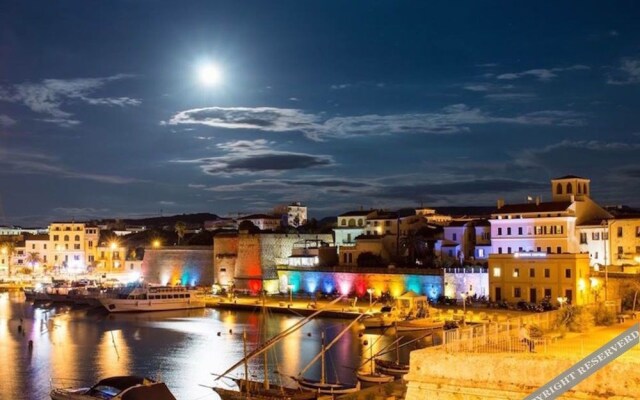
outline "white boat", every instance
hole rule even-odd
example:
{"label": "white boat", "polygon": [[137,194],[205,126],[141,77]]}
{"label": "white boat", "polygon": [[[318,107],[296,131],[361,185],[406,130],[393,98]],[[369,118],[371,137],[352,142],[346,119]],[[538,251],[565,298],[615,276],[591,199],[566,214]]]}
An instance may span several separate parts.
{"label": "white boat", "polygon": [[204,300],[195,289],[189,287],[179,286],[157,286],[145,284],[144,285],[128,286],[115,296],[117,297],[99,298],[100,303],[110,312],[141,312],[204,308],[205,304]]}
{"label": "white boat", "polygon": [[51,400],[143,400],[147,399],[160,400],[177,400],[164,383],[155,381],[147,378],[135,376],[117,376],[101,380],[91,387],[71,389],[69,388],[55,388],[50,393]]}
{"label": "white boat", "polygon": [[410,319],[396,322],[396,328],[398,332],[415,331],[432,330],[439,329],[443,329],[445,322],[440,320],[436,320],[432,318],[422,318]]}
{"label": "white boat", "polygon": [[396,307],[387,306],[383,306],[379,312],[371,314],[365,315],[360,322],[364,325],[365,329],[385,328],[392,326],[394,322],[398,320],[398,315]]}

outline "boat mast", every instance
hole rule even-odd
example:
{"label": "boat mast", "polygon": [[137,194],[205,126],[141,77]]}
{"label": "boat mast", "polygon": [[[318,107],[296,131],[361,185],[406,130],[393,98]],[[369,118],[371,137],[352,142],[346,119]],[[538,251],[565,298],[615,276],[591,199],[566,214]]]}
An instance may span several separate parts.
{"label": "boat mast", "polygon": [[322,346],[321,355],[322,353],[321,360],[321,383],[324,384],[325,382],[325,332],[323,331],[321,335],[322,341]]}
{"label": "boat mast", "polygon": [[[264,374],[264,381],[263,385],[264,389],[268,391],[270,387],[268,372],[268,353],[266,350],[263,354],[264,356],[263,360],[264,366],[263,364]],[[266,293],[263,292],[262,310],[263,318],[263,333],[266,338],[267,331],[267,327],[266,308],[265,304],[266,298]]]}
{"label": "boat mast", "polygon": [[399,364],[400,362],[400,354],[399,350],[400,346],[399,347],[399,342],[397,339],[398,332],[397,327],[397,320],[395,323],[395,329],[396,347],[396,364]]}
{"label": "boat mast", "polygon": [[248,365],[248,361],[246,357],[247,353],[247,339],[246,330],[244,330],[243,333],[243,350],[245,358],[244,366],[244,370],[245,378],[244,380],[245,384],[244,391],[249,394],[249,384]]}

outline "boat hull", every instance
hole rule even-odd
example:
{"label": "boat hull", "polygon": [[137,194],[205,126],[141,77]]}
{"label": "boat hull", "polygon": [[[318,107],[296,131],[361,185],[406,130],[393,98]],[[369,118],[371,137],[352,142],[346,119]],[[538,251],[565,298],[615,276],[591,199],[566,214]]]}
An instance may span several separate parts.
{"label": "boat hull", "polygon": [[409,372],[409,365],[396,363],[391,361],[375,359],[375,371],[382,374],[390,375],[396,377],[401,377],[405,375]]}
{"label": "boat hull", "polygon": [[106,298],[98,299],[101,305],[110,312],[114,313],[133,312],[142,312],[163,311],[193,309],[205,308],[205,302],[200,300],[192,299],[188,301],[180,301],[180,299],[154,300],[112,299]]}
{"label": "boat hull", "polygon": [[391,382],[395,380],[395,376],[378,373],[368,373],[358,372],[356,375],[359,381],[366,383],[373,383],[378,384],[383,383],[387,383]]}
{"label": "boat hull", "polygon": [[241,392],[236,390],[214,387],[213,389],[219,396],[223,400],[240,400],[244,399],[263,400],[311,400],[316,398],[315,393],[307,392],[291,388],[287,388],[279,386],[273,386],[273,384],[269,390],[264,389],[261,382],[253,382],[252,386],[256,389],[251,390],[249,394],[245,392]]}
{"label": "boat hull", "polygon": [[312,391],[316,393],[325,394],[335,395],[348,394],[354,393],[360,390],[360,382],[357,382],[356,385],[351,385],[336,383],[323,383],[318,381],[303,379],[296,379],[300,387],[305,390]]}
{"label": "boat hull", "polygon": [[436,321],[429,319],[415,319],[413,320],[398,321],[396,324],[396,329],[398,332],[415,331],[442,329],[444,326],[444,321]]}

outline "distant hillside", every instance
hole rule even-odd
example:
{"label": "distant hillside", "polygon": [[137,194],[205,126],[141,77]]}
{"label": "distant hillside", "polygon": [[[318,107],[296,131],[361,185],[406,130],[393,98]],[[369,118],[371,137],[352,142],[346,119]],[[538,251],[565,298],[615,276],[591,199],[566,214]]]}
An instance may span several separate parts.
{"label": "distant hillside", "polygon": [[[218,215],[209,213],[197,213],[195,214],[187,214],[168,216],[137,219],[126,219],[118,220],[118,222],[128,225],[141,225],[149,227],[153,227],[174,226],[179,220],[189,225],[202,225],[205,221],[221,219]],[[117,221],[109,219],[110,220],[103,220],[104,223],[114,223]]]}

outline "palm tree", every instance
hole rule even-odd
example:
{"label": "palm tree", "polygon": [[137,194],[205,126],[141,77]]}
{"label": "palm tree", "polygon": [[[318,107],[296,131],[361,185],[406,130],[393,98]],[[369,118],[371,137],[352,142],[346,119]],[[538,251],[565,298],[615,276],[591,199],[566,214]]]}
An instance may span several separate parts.
{"label": "palm tree", "polygon": [[32,271],[31,272],[33,273],[34,268],[36,264],[41,263],[42,259],[39,254],[39,252],[30,252],[27,254],[26,261],[28,265],[30,265]]}
{"label": "palm tree", "polygon": [[182,222],[183,221],[179,221],[175,223],[174,230],[175,232],[178,236],[178,245],[180,245],[181,241],[184,237],[187,227],[186,223]]}

